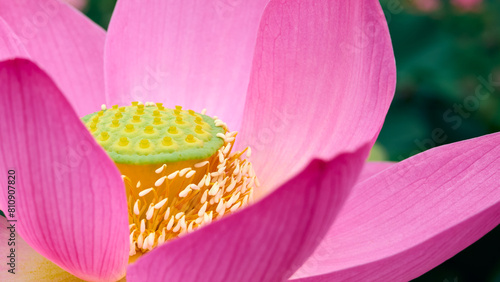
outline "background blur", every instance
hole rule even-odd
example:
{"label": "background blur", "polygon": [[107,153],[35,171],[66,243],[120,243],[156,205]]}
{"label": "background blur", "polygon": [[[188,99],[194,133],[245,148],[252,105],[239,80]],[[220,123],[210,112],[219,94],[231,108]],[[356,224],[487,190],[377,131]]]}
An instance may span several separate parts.
{"label": "background blur", "polygon": [[[398,82],[396,95],[372,156],[372,160],[383,160],[400,161],[422,151],[441,145],[500,131],[500,0],[381,0],[391,33],[398,70]],[[500,227],[497,228],[467,249],[415,281],[491,281],[500,282]],[[66,0],[82,10],[99,25],[107,27],[116,0]],[[441,139],[433,139],[433,133],[436,129],[445,133]],[[477,94],[476,89],[481,85],[484,92]],[[480,94],[489,96],[485,99],[478,99]]]}

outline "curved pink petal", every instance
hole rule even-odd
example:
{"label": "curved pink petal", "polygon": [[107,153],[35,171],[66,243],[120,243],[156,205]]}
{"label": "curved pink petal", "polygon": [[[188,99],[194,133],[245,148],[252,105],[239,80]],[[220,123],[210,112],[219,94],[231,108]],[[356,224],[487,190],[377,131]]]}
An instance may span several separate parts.
{"label": "curved pink petal", "polygon": [[130,0],[120,0],[117,5],[110,24],[106,45],[105,65],[108,101],[115,104],[127,104],[133,101],[145,101],[162,102],[171,107],[179,105],[198,111],[207,108],[210,115],[216,115],[222,119],[235,131],[240,124],[250,73],[252,57],[256,39],[259,19],[268,0],[237,1],[203,0],[195,1],[153,0],[145,4],[140,1]]}
{"label": "curved pink petal", "polygon": [[67,4],[52,0],[26,0],[22,1],[0,0],[0,17],[4,19],[16,34],[18,43],[24,45],[32,60],[40,66],[51,76],[70,102],[80,117],[96,111],[105,102],[104,87],[103,61],[105,32],[79,12]]}
{"label": "curved pink petal", "polygon": [[430,150],[395,165],[356,186],[352,194],[322,243],[311,257],[293,277],[310,281],[348,281],[352,280],[389,281],[408,281],[421,275],[448,259],[484,235],[500,223],[500,133],[490,135]]}
{"label": "curved pink petal", "polygon": [[362,167],[365,154],[370,149],[368,144],[354,153],[344,154],[327,163],[318,160],[312,161],[305,170],[264,199],[249,207],[186,236],[175,240],[154,250],[130,266],[127,271],[127,281],[281,281],[291,275],[307,258],[318,244],[344,202]]}
{"label": "curved pink petal", "polygon": [[371,177],[388,168],[394,165],[396,163],[390,162],[366,162],[362,170],[358,179],[358,183],[359,183]]}
{"label": "curved pink petal", "polygon": [[[17,221],[17,230],[26,242],[41,254],[72,274],[86,280],[102,280],[119,279],[124,273],[128,258],[128,216],[124,186],[120,175],[116,167],[83,125],[68,102],[47,75],[31,62],[19,59],[0,63],[0,141],[0,167],[3,172],[0,177],[1,183],[7,183],[7,170],[15,170],[15,212],[14,217]],[[8,190],[4,189],[0,194],[2,208],[11,219],[9,210],[5,208],[7,201]]]}
{"label": "curved pink petal", "polygon": [[6,22],[0,17],[0,61],[2,61],[10,58],[19,57],[28,57],[28,53],[22,44],[19,40],[17,36]]}
{"label": "curved pink petal", "polygon": [[[15,263],[10,265],[11,258],[5,258],[4,263],[0,264],[0,281],[31,281],[35,282],[42,281],[49,281],[53,282],[66,281],[82,281],[59,267],[38,253],[33,249],[15,232],[11,233],[10,225],[4,217],[0,217],[0,241],[5,243],[0,244],[0,251],[2,255],[13,257]],[[13,267],[13,273],[8,272]],[[13,256],[10,249],[14,249]]]}
{"label": "curved pink petal", "polygon": [[358,147],[366,142],[374,142],[382,125],[394,92],[396,73],[391,43],[384,15],[377,0],[357,1],[303,0],[281,1],[270,1],[263,16],[258,37],[249,89],[241,131],[242,145],[250,146],[254,152],[253,162],[264,186],[268,189],[275,187],[299,171],[313,158],[328,159],[344,151]]}

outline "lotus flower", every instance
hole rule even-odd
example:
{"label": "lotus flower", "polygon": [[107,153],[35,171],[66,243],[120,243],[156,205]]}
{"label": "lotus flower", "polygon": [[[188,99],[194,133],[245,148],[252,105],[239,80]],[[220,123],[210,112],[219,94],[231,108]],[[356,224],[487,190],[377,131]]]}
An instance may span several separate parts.
{"label": "lotus flower", "polygon": [[[402,281],[417,277],[449,258],[494,228],[500,221],[500,195],[498,169],[500,162],[500,134],[495,134],[433,149],[396,164],[364,162],[380,130],[394,92],[396,72],[389,34],[379,1],[278,0],[232,1],[147,1],[119,0],[107,34],[74,9],[55,1],[12,1],[0,0],[0,89],[1,183],[8,183],[8,170],[15,174],[15,210],[8,210],[8,192],[1,192],[0,207],[16,227],[0,229],[2,255],[10,253],[5,241],[13,235],[16,240],[15,275],[6,271],[13,267],[2,263],[1,279],[65,280],[71,275],[87,280],[117,280],[126,275],[127,281],[275,281],[289,279],[309,281],[358,280]],[[227,123],[228,128],[239,131],[236,148],[253,148],[251,160],[261,183],[254,204],[154,248],[129,265],[129,214],[124,183],[116,166],[79,118],[97,111],[101,105],[124,105],[136,100],[162,102],[170,107],[180,105],[198,112],[204,108]]]}

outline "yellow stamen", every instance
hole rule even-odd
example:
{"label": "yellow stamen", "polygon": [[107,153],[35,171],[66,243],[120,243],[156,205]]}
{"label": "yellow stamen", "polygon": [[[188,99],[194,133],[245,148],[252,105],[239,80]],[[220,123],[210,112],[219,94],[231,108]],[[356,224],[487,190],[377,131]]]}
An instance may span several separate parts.
{"label": "yellow stamen", "polygon": [[[86,124],[99,142],[114,160],[123,177],[128,200],[130,240],[130,256],[134,258],[168,241],[181,236],[248,205],[251,201],[254,187],[259,185],[251,163],[244,157],[251,154],[249,149],[232,153],[237,132],[229,132],[225,123],[218,119],[213,119],[190,110],[187,111],[178,106],[173,110],[164,108],[161,103],[146,103],[146,107],[138,102],[132,102],[132,106],[126,107],[113,106],[109,109],[98,112],[89,118]],[[207,144],[219,144],[212,151],[208,151]],[[155,161],[164,158],[161,162]]]}

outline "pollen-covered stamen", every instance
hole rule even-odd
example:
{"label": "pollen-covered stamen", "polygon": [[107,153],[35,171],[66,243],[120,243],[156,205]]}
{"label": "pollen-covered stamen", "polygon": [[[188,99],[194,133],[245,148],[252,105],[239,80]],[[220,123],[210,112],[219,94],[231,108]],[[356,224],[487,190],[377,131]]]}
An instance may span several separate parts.
{"label": "pollen-covered stamen", "polygon": [[[252,198],[253,189],[256,185],[256,177],[251,163],[242,157],[248,149],[242,152],[231,153],[234,141],[235,132],[227,132],[223,135],[228,141],[212,157],[192,164],[190,166],[181,168],[175,165],[161,164],[151,168],[149,175],[156,175],[154,187],[140,190],[127,176],[125,182],[129,198],[130,223],[134,224],[131,228],[131,255],[138,253],[143,253],[167,241],[185,233],[191,232],[197,228],[248,205]],[[141,222],[144,222],[144,229],[141,231]],[[150,238],[147,242],[145,238]]]}
{"label": "pollen-covered stamen", "polygon": [[252,165],[245,157],[250,155],[250,148],[245,149],[241,152],[232,152],[237,132],[229,132],[225,123],[216,117],[212,118],[192,111],[184,111],[180,106],[173,110],[165,108],[161,105],[148,102],[144,105],[135,102],[129,107],[114,106],[84,118],[87,126],[100,144],[106,149],[122,173],[128,198],[130,230],[130,256],[142,254],[167,241],[194,230],[226,215],[244,207],[251,201],[253,190],[258,184]]}

